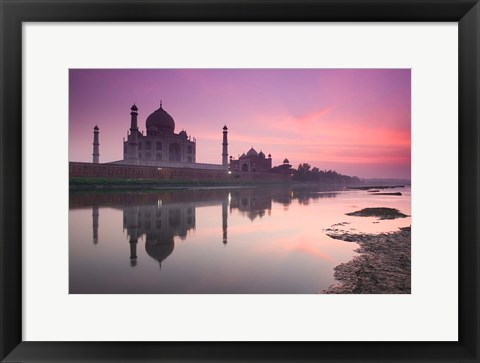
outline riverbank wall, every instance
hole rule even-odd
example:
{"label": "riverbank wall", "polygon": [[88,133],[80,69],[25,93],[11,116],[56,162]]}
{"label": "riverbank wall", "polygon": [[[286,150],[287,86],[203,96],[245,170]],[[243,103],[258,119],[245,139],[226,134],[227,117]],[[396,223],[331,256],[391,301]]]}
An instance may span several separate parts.
{"label": "riverbank wall", "polygon": [[270,173],[228,171],[196,168],[172,168],[148,166],[125,165],[111,164],[97,164],[81,162],[69,162],[69,178],[96,178],[119,179],[135,179],[142,180],[146,179],[159,180],[205,181],[227,181],[269,183],[276,182],[289,182],[291,179],[291,175]]}

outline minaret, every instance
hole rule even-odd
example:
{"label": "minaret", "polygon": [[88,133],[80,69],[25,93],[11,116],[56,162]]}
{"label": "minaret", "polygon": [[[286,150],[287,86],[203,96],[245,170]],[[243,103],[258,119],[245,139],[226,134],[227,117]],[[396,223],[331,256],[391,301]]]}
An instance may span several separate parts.
{"label": "minaret", "polygon": [[227,139],[228,129],[226,125],[223,128],[223,141],[222,146],[223,144],[222,157],[222,164],[224,167],[228,167],[228,143]]}
{"label": "minaret", "polygon": [[137,123],[138,109],[135,103],[131,108],[131,118],[130,135],[128,136],[127,155],[127,159],[137,165],[138,159],[138,127]]}
{"label": "minaret", "polygon": [[93,162],[94,164],[98,164],[99,162],[99,155],[100,157],[99,150],[99,129],[97,125],[94,127],[94,131],[93,150]]}

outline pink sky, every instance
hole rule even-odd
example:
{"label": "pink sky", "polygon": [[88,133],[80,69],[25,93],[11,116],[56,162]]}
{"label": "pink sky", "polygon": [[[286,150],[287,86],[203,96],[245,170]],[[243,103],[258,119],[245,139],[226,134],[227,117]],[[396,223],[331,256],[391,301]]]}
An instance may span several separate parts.
{"label": "pink sky", "polygon": [[411,160],[411,81],[409,69],[140,69],[71,69],[69,77],[69,160],[92,162],[93,126],[98,125],[100,132],[100,162],[122,160],[123,140],[130,126],[130,108],[135,101],[138,108],[138,129],[145,131],[145,119],[163,103],[163,107],[174,119],[177,133],[184,129],[197,140],[197,162],[221,164],[222,128],[226,123],[229,130],[229,154],[235,158],[252,147],[267,154],[272,154],[273,165],[279,165],[286,157],[294,167],[306,162],[321,169],[331,169],[343,174],[367,178],[410,178]]}

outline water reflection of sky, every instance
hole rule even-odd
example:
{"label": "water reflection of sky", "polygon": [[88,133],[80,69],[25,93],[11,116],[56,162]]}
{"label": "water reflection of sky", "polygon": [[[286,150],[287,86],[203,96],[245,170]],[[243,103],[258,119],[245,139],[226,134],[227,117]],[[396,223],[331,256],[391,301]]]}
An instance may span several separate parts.
{"label": "water reflection of sky", "polygon": [[410,190],[402,190],[403,196],[376,196],[363,191],[321,192],[284,189],[219,189],[150,193],[72,194],[70,198],[70,293],[317,293],[333,283],[333,267],[350,260],[355,254],[356,244],[332,239],[324,234],[324,230],[340,222],[349,223],[339,227],[346,231],[374,233],[392,231],[401,226],[410,225],[410,218],[380,221],[375,218],[352,217],[344,214],[367,207],[392,207],[410,215]]}

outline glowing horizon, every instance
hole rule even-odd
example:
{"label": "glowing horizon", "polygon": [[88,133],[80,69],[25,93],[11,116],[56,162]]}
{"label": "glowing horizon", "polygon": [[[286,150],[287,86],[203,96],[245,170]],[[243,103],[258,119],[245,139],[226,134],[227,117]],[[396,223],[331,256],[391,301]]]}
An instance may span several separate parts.
{"label": "glowing horizon", "polygon": [[365,178],[411,178],[411,73],[408,69],[139,69],[71,69],[69,76],[69,161],[92,162],[93,126],[98,125],[100,132],[100,162],[104,163],[123,159],[123,141],[130,126],[130,107],[135,103],[139,109],[138,124],[140,131],[145,131],[145,119],[163,103],[163,108],[175,119],[175,133],[185,130],[197,140],[197,162],[221,164],[222,142],[222,128],[226,124],[228,128],[229,154],[236,158],[251,147],[272,155],[273,165],[279,165],[286,157],[295,168],[304,162],[320,169],[334,170],[343,174]]}

